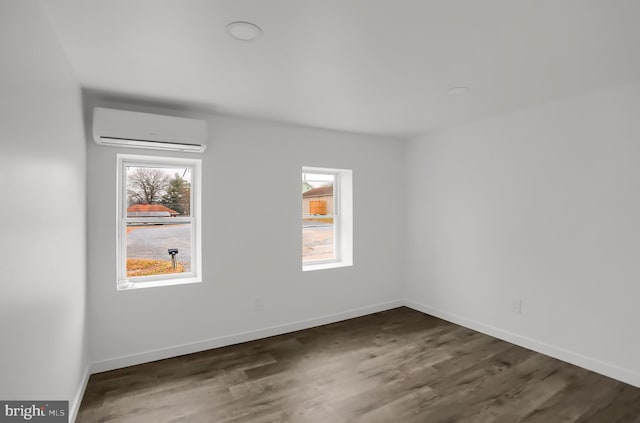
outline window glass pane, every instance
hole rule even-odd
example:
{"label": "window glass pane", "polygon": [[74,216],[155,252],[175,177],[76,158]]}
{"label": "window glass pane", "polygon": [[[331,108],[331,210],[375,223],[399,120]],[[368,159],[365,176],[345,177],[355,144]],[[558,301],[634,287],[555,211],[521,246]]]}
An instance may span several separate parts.
{"label": "window glass pane", "polygon": [[332,223],[329,224],[310,222],[306,220],[303,223],[303,247],[302,252],[303,262],[319,260],[335,259],[334,224]]}
{"label": "window glass pane", "polygon": [[129,222],[126,229],[127,252],[126,263],[127,277],[147,276],[191,272],[191,223],[171,224],[155,224],[133,223]]}
{"label": "window glass pane", "polygon": [[166,218],[191,216],[191,187],[192,169],[188,167],[179,168],[171,167],[127,166],[126,171],[127,205],[126,217],[155,217]]}
{"label": "window glass pane", "polygon": [[302,173],[302,180],[302,250],[303,262],[318,260],[324,260],[335,259],[335,244],[334,189],[335,175]]}

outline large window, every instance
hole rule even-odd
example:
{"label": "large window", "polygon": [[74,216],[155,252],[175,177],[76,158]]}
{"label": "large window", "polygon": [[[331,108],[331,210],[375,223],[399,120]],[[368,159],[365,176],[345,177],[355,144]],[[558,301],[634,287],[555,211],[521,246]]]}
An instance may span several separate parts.
{"label": "large window", "polygon": [[302,172],[302,258],[303,270],[314,270],[352,265],[352,179],[350,170],[303,167]]}
{"label": "large window", "polygon": [[201,282],[200,225],[200,160],[128,155],[118,155],[118,289],[127,289],[197,282]]}

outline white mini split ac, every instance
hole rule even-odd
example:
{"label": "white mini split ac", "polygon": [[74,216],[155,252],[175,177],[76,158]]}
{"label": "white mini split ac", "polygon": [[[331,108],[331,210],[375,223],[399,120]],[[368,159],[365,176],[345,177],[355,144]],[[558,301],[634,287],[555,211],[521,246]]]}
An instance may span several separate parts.
{"label": "white mini split ac", "polygon": [[111,146],[199,153],[206,151],[207,131],[206,122],[202,120],[112,109],[96,107],[93,114],[93,134],[95,142],[100,145]]}

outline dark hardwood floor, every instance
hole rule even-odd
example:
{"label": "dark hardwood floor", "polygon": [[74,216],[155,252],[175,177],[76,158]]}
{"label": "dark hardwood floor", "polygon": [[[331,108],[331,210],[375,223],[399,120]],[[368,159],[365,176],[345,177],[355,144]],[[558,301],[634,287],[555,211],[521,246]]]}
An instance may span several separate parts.
{"label": "dark hardwood floor", "polygon": [[363,317],[261,340],[107,372],[91,376],[79,413],[77,422],[310,422],[335,423],[351,421],[374,422],[603,422],[640,422],[640,389],[407,308],[400,308]]}

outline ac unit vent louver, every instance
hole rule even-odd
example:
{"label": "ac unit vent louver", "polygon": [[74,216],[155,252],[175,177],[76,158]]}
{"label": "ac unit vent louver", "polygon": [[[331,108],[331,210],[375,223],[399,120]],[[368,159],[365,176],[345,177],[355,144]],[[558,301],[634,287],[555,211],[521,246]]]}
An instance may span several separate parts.
{"label": "ac unit vent louver", "polygon": [[129,111],[96,107],[93,114],[93,134],[95,142],[99,145],[173,151],[201,153],[206,150],[207,134],[207,126],[205,121],[194,119]]}

